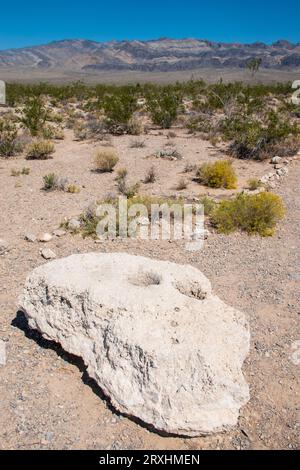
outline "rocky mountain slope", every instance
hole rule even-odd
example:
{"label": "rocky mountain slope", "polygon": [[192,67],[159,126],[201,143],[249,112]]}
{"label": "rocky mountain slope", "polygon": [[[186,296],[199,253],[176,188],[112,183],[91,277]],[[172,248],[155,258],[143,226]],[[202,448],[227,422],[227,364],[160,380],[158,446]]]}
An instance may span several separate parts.
{"label": "rocky mountain slope", "polygon": [[173,71],[190,70],[198,68],[244,68],[249,60],[256,57],[262,59],[262,67],[269,69],[291,70],[300,68],[300,43],[294,44],[281,40],[269,45],[259,42],[251,44],[227,43],[229,44],[196,39],[182,39],[178,40],[163,38],[158,40],[140,41],[124,41],[98,42],[86,40],[65,40],[52,42],[45,45],[0,51],[0,69],[21,68],[25,67],[37,70],[44,70],[55,69],[79,71],[106,71],[111,70],[144,71]]}

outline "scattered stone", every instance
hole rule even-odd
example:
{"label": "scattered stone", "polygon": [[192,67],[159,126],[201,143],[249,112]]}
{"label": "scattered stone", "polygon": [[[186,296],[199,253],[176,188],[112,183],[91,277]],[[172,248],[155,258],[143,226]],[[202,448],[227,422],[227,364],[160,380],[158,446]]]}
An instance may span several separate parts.
{"label": "scattered stone", "polygon": [[5,240],[1,239],[0,240],[0,255],[2,255],[6,253],[8,250],[9,252],[9,246],[7,242]]}
{"label": "scattered stone", "polygon": [[240,409],[249,399],[249,390],[241,369],[249,350],[249,330],[244,314],[227,305],[212,293],[210,281],[198,270],[191,266],[156,260],[120,253],[91,253],[80,255],[75,255],[48,263],[35,269],[28,278],[19,306],[28,319],[30,327],[39,330],[44,336],[61,344],[65,350],[83,358],[89,375],[95,380],[119,411],[136,417],[160,431],[190,436],[204,435],[227,430],[236,425]]}
{"label": "scattered stone", "polygon": [[71,230],[76,230],[80,228],[81,226],[81,224],[79,220],[77,219],[70,219],[68,223],[68,228]]}
{"label": "scattered stone", "polygon": [[48,260],[57,258],[56,257],[56,254],[50,249],[44,249],[42,250],[41,251],[41,255],[44,259]]}
{"label": "scattered stone", "polygon": [[45,243],[51,241],[53,237],[52,236],[50,233],[44,233],[40,235],[38,239],[39,239],[40,242],[44,242]]}
{"label": "scattered stone", "polygon": [[66,235],[66,231],[65,231],[61,229],[58,229],[53,231],[53,235],[57,237],[61,237],[65,235]]}
{"label": "scattered stone", "polygon": [[288,173],[288,168],[280,168],[282,169],[278,169],[276,172],[277,175],[281,177],[283,177],[287,175]]}
{"label": "scattered stone", "polygon": [[274,156],[271,160],[271,163],[275,164],[279,164],[281,162],[282,158],[278,156]]}
{"label": "scattered stone", "polygon": [[37,239],[37,238],[34,234],[30,233],[27,233],[24,238],[26,241],[34,243]]}

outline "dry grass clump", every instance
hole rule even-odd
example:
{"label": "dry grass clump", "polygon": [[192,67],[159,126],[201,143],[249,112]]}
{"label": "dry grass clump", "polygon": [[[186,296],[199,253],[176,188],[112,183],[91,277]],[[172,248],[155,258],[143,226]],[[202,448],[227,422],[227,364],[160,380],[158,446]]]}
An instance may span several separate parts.
{"label": "dry grass clump", "polygon": [[152,183],[154,183],[155,182],[157,177],[156,176],[156,172],[154,167],[152,165],[148,170],[145,176],[144,181],[145,184]]}
{"label": "dry grass clump", "polygon": [[261,181],[256,178],[252,178],[247,181],[248,188],[251,192],[252,191],[259,189],[262,185]]}
{"label": "dry grass clump", "polygon": [[16,177],[23,175],[29,175],[30,173],[30,168],[26,167],[24,167],[20,170],[12,169],[11,172],[11,176]]}
{"label": "dry grass clump", "polygon": [[32,143],[28,146],[26,154],[26,159],[35,159],[44,160],[50,158],[50,156],[55,150],[54,144],[51,142],[47,140],[40,140]]}
{"label": "dry grass clump", "polygon": [[230,161],[226,160],[219,160],[213,163],[205,163],[198,168],[197,175],[198,181],[203,184],[209,187],[218,188],[235,189],[237,186],[237,177]]}
{"label": "dry grass clump", "polygon": [[187,188],[187,181],[183,178],[181,178],[178,183],[176,187],[176,189],[180,191],[181,190],[183,190]]}
{"label": "dry grass clump", "polygon": [[137,181],[136,183],[130,185],[127,178],[128,176],[128,172],[126,168],[122,168],[118,170],[118,173],[116,179],[119,192],[124,195],[128,198],[132,198],[133,197],[138,193],[140,185]]}
{"label": "dry grass clump", "polygon": [[94,157],[94,161],[95,169],[98,172],[104,173],[105,172],[112,172],[119,160],[119,158],[116,153],[114,149],[110,149],[108,148],[106,149],[101,149],[97,151]]}

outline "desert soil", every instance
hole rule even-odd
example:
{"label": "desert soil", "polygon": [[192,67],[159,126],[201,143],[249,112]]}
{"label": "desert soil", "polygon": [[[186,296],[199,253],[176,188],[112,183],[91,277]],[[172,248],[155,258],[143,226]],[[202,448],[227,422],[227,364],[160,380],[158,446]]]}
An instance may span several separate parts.
{"label": "desert soil", "polygon": [[[80,360],[66,354],[57,346],[44,340],[36,333],[28,329],[24,318],[17,310],[18,299],[26,277],[34,267],[46,262],[40,255],[42,243],[23,240],[26,233],[52,232],[67,217],[77,216],[92,202],[112,191],[116,192],[114,174],[97,174],[92,172],[92,155],[98,144],[74,141],[71,131],[67,131],[65,141],[57,142],[54,158],[46,161],[26,161],[21,157],[0,161],[0,237],[9,243],[9,252],[0,256],[0,340],[5,342],[7,357],[6,365],[0,366],[0,449],[275,449],[297,449],[300,443],[299,432],[300,389],[299,368],[291,359],[293,342],[300,339],[299,317],[300,313],[300,200],[299,196],[300,162],[294,159],[289,166],[289,173],[274,190],[284,199],[287,210],[286,217],[272,238],[251,237],[238,233],[228,236],[211,232],[201,252],[187,252],[182,241],[110,241],[100,244],[91,239],[69,234],[61,238],[54,238],[45,245],[55,251],[58,257],[93,251],[121,251],[196,266],[211,280],[215,293],[227,303],[245,312],[250,322],[252,340],[250,354],[244,365],[244,373],[250,386],[251,398],[248,404],[242,408],[238,424],[235,429],[226,433],[193,439],[160,436],[128,418],[116,413],[102,395],[100,390],[88,377]],[[180,193],[189,197],[208,193],[220,197],[229,191],[209,190],[192,181],[192,174],[182,174],[186,162],[194,164],[225,157],[224,153],[213,148],[208,143],[179,130],[173,141],[185,159],[178,161],[166,161],[152,157],[145,158],[170,142],[167,136],[153,133],[143,137],[145,148],[129,148],[132,136],[114,137],[113,142],[120,155],[119,167],[127,166],[132,182],[143,179],[148,168],[153,165],[159,177],[155,183],[141,186],[141,193],[167,196],[179,193],[174,187],[183,175],[189,182],[188,187]],[[42,191],[42,176],[52,172],[67,177],[82,188],[79,194]],[[234,161],[239,179],[239,190],[244,187],[248,178],[261,176],[272,169],[268,162],[261,163]],[[11,170],[25,167],[32,169],[29,176],[11,177]]]}

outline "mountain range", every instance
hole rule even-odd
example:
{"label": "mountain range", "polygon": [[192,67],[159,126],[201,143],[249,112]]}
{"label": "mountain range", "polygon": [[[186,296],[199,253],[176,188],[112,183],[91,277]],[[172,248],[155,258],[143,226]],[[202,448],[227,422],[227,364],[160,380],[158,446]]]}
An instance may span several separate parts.
{"label": "mountain range", "polygon": [[280,40],[270,45],[260,42],[249,44],[213,42],[208,40],[194,39],[176,39],[162,38],[156,40],[138,41],[140,40],[102,42],[80,39],[75,39],[56,41],[44,45],[5,50],[0,50],[0,70],[19,69],[48,71],[52,70],[59,70],[81,72],[118,71],[165,72],[191,70],[205,68],[215,69],[238,68],[243,69],[252,58],[261,58],[261,67],[265,69],[292,70],[300,69],[300,43],[293,44],[285,40]]}

